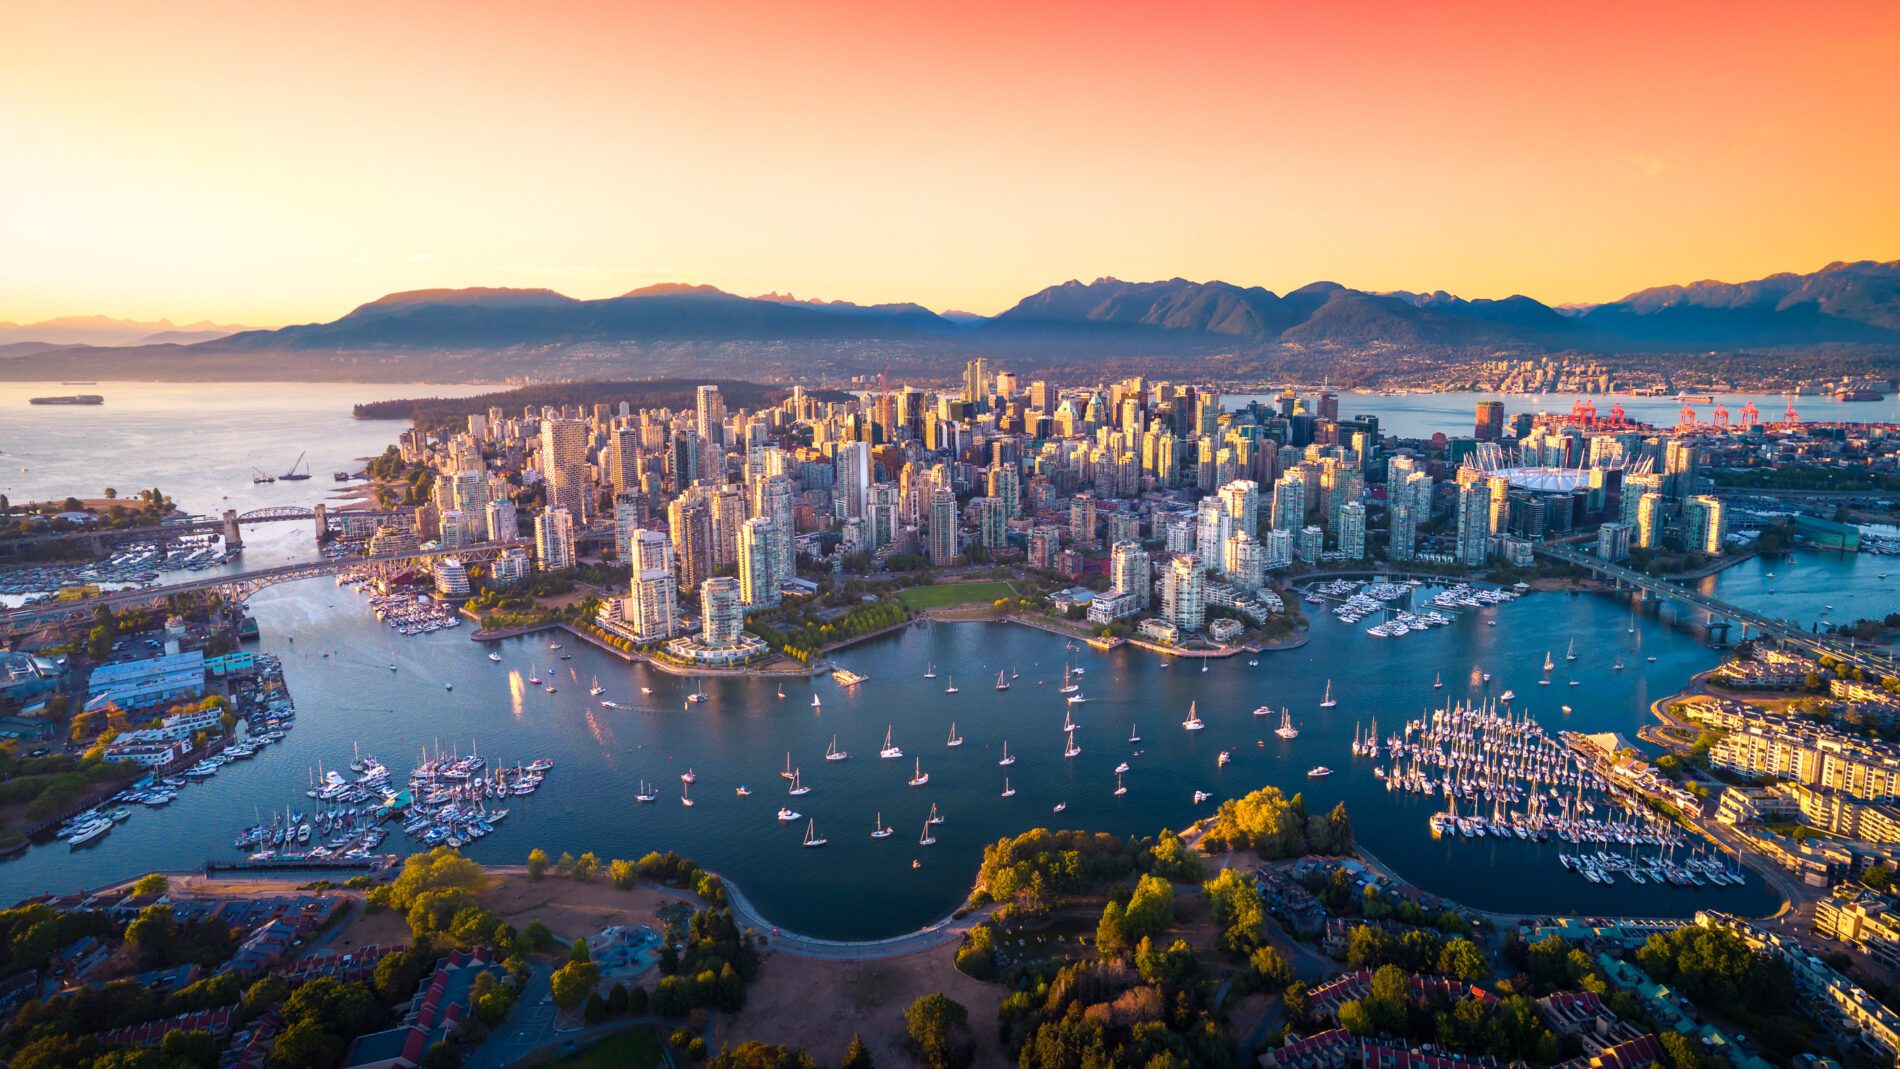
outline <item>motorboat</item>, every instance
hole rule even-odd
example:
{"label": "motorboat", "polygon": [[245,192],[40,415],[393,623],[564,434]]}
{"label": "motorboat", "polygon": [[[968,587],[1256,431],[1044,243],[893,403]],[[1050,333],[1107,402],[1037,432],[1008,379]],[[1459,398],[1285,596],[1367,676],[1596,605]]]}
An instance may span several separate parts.
{"label": "motorboat", "polygon": [[777,819],[781,822],[790,822],[801,818],[801,814],[787,807],[781,807],[777,814]]}
{"label": "motorboat", "polygon": [[1324,766],[1317,766],[1306,773],[1309,778],[1320,778],[1332,775],[1332,770]]}

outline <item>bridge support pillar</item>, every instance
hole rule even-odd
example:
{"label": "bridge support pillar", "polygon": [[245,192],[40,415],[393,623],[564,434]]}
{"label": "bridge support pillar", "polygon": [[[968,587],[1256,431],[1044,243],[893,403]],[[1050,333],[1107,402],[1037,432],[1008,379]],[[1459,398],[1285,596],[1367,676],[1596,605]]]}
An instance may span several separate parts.
{"label": "bridge support pillar", "polygon": [[1711,644],[1715,646],[1727,646],[1731,622],[1726,620],[1711,619],[1708,626]]}
{"label": "bridge support pillar", "polygon": [[327,509],[324,503],[319,502],[313,506],[315,534],[316,539],[321,543],[328,534],[327,515]]}
{"label": "bridge support pillar", "polygon": [[239,550],[244,546],[236,509],[225,509],[223,516],[223,526],[222,537],[227,551]]}

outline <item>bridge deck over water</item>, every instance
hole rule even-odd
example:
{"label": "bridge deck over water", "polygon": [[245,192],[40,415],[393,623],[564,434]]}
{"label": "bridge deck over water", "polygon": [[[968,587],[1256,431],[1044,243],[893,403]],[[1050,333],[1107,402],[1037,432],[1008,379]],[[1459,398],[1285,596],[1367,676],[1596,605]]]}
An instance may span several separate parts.
{"label": "bridge deck over water", "polygon": [[1533,548],[1538,555],[1564,563],[1587,568],[1618,583],[1687,604],[1706,613],[1715,624],[1738,623],[1756,632],[1880,675],[1900,674],[1900,669],[1892,658],[1857,646],[1836,636],[1815,633],[1798,622],[1769,616],[1713,597],[1667,579],[1652,576],[1564,545],[1542,542]]}

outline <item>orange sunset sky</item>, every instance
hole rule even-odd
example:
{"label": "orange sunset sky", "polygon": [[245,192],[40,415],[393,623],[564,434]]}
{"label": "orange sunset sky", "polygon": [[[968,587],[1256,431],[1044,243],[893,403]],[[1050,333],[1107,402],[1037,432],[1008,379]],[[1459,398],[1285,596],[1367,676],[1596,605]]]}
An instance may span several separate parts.
{"label": "orange sunset sky", "polygon": [[1195,5],[956,3],[100,3],[23,0],[0,7],[0,321],[80,314],[272,324],[332,318],[387,291],[440,286],[544,286],[593,298],[668,279],[865,302],[901,300],[988,313],[1066,278],[1218,278],[1282,291],[1321,278],[1373,290],[1443,288],[1471,297],[1524,293],[1550,302],[1606,300],[1648,285],[1813,270],[1833,259],[1900,258],[1900,3],[1274,3]]}

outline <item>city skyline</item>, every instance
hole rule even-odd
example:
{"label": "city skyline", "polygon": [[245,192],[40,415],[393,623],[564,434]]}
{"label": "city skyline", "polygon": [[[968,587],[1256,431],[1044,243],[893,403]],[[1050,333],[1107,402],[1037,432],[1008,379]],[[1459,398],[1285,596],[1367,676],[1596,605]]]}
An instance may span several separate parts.
{"label": "city skyline", "polygon": [[307,14],[206,5],[85,19],[83,9],[12,11],[0,19],[20,58],[0,75],[0,92],[28,104],[0,121],[17,159],[0,188],[22,211],[0,225],[10,250],[0,319],[25,321],[81,314],[272,324],[328,319],[388,291],[472,285],[539,286],[596,298],[663,281],[994,314],[1027,292],[1071,278],[1220,278],[1282,291],[1322,278],[1372,290],[1442,288],[1475,298],[1521,293],[1554,303],[1606,301],[1650,285],[1751,278],[1843,260],[1892,258],[1900,215],[1889,199],[1898,157],[1875,102],[1900,47],[1900,16],[1884,5],[1841,3],[1826,17],[1764,5],[1560,13],[1471,4],[1443,12],[1236,7],[1165,22],[1075,8],[890,12],[864,6],[812,11],[572,8],[549,16],[489,8]]}

